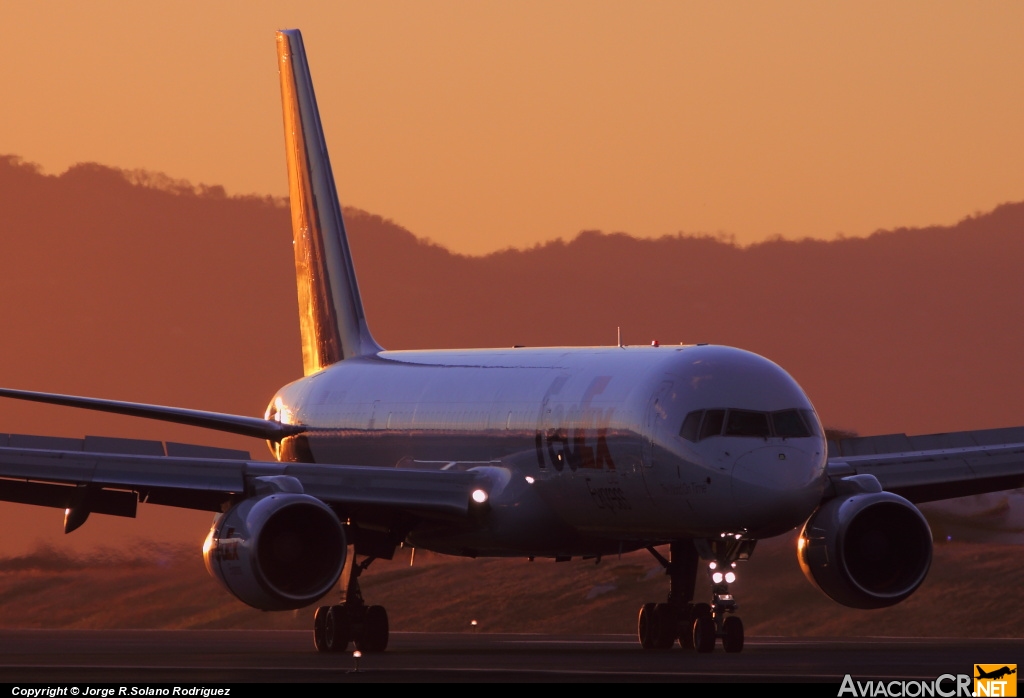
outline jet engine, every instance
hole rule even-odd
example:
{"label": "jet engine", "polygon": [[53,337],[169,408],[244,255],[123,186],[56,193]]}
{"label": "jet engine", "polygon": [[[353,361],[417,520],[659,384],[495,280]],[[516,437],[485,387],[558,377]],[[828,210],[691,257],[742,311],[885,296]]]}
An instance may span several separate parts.
{"label": "jet engine", "polygon": [[906,599],[920,586],[929,570],[932,554],[932,538],[930,529],[922,513],[907,500],[892,493],[882,491],[840,495],[824,503],[806,523],[798,542],[798,558],[805,576],[824,593],[838,603],[854,608],[873,609],[888,607]]}
{"label": "jet engine", "polygon": [[261,610],[291,610],[307,606],[324,596],[338,580],[345,562],[347,546],[344,530],[336,515],[326,504],[309,495],[294,493],[278,493],[244,500],[216,518],[204,545],[204,559],[208,572],[231,593],[246,604]]}

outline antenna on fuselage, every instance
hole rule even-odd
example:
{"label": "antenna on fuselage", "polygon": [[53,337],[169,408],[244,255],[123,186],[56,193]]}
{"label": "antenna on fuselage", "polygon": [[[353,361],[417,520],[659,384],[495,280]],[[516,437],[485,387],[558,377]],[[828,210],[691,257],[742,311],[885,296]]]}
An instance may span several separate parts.
{"label": "antenna on fuselage", "polygon": [[277,42],[284,122],[304,374],[309,375],[346,358],[374,354],[382,350],[368,329],[358,287],[301,34],[297,29],[277,32]]}
{"label": "antenna on fuselage", "polygon": [[617,326],[617,345],[620,349],[622,347],[621,330],[621,326]]}

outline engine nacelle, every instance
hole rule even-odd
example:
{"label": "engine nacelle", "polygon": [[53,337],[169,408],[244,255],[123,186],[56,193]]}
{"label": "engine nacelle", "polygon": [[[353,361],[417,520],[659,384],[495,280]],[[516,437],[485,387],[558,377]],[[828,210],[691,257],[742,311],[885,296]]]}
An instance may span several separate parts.
{"label": "engine nacelle", "polygon": [[915,506],[905,499],[892,493],[880,491],[839,496],[825,503],[808,520],[798,541],[798,558],[805,576],[824,593],[838,603],[854,608],[873,609],[891,606],[909,597],[922,583],[929,569],[932,556],[932,535],[925,518]]}
{"label": "engine nacelle", "polygon": [[328,593],[340,577],[347,553],[346,539],[342,525],[332,510],[321,501],[309,495],[294,493],[277,493],[244,500],[216,518],[204,545],[204,560],[208,571],[231,593],[246,604],[261,610],[291,610],[309,605]]}

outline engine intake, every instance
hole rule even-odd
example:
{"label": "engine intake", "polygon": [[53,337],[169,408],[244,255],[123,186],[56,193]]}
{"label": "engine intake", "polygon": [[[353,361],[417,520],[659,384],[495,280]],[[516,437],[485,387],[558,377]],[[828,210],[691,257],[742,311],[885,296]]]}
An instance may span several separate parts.
{"label": "engine intake", "polygon": [[889,492],[871,492],[838,497],[823,504],[808,520],[798,541],[798,558],[805,576],[824,593],[838,603],[854,608],[875,609],[891,606],[909,597],[925,579],[930,566],[932,554],[932,536],[924,515],[906,499]]}
{"label": "engine intake", "polygon": [[244,500],[216,519],[204,544],[204,559],[208,572],[231,593],[246,604],[261,610],[292,610],[309,605],[328,593],[340,577],[345,561],[347,546],[343,528],[334,512],[320,500],[306,494],[280,493]]}

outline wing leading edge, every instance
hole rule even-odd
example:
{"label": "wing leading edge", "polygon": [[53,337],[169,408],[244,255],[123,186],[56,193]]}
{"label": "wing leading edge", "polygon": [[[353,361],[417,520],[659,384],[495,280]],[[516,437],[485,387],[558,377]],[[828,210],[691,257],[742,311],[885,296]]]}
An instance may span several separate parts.
{"label": "wing leading edge", "polygon": [[188,425],[274,441],[279,441],[287,436],[299,433],[304,430],[301,426],[285,424],[265,419],[246,416],[156,405],[50,393],[0,388],[0,397],[86,409]]}
{"label": "wing leading edge", "polygon": [[854,475],[873,475],[884,490],[897,494],[916,504],[1024,487],[1024,427],[956,432],[917,436],[896,434],[848,439],[830,445],[828,476],[834,481]]}
{"label": "wing leading edge", "polygon": [[97,437],[78,439],[0,434],[0,500],[76,510],[82,521],[91,512],[134,518],[138,501],[220,513],[239,500],[259,493],[261,486],[274,478],[288,478],[306,493],[332,506],[343,519],[352,513],[434,519],[462,518],[470,514],[472,491],[488,484],[483,477],[473,472],[425,471],[357,466],[254,461],[244,452],[182,444]]}

